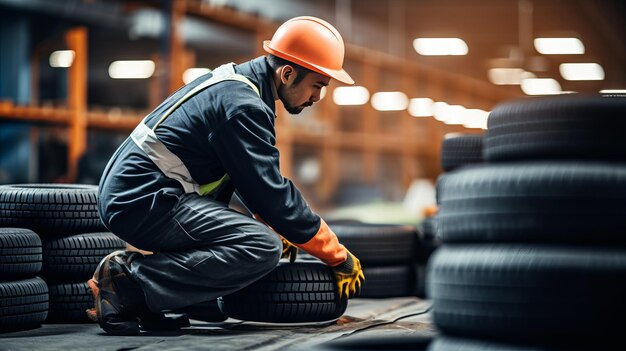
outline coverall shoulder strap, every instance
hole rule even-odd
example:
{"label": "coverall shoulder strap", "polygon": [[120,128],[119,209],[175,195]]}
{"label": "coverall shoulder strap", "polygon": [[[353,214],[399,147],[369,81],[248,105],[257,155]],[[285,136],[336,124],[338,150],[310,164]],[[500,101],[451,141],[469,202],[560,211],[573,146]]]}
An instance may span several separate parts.
{"label": "coverall shoulder strap", "polygon": [[242,75],[235,73],[233,63],[229,63],[216,68],[210,78],[195,87],[178,100],[163,114],[155,125],[150,129],[146,124],[146,119],[142,120],[131,134],[131,138],[137,146],[143,150],[164,175],[179,182],[182,186],[186,193],[196,192],[200,195],[207,195],[213,193],[219,189],[221,184],[229,180],[228,174],[226,174],[216,181],[207,184],[199,185],[191,176],[189,171],[180,158],[168,149],[158,138],[154,132],[159,125],[187,100],[199,92],[213,85],[226,80],[233,80],[240,81],[248,85],[260,96],[259,90],[249,79]]}

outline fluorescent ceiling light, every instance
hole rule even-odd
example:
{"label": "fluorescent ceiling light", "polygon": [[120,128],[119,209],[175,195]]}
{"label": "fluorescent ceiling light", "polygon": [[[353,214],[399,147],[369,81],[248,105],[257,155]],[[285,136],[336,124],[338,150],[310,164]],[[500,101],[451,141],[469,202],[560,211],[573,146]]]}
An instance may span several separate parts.
{"label": "fluorescent ceiling light", "polygon": [[479,109],[467,109],[465,112],[465,120],[463,124],[466,128],[474,128],[487,129],[487,124],[488,120],[489,112]]}
{"label": "fluorescent ceiling light", "polygon": [[562,91],[560,84],[555,79],[549,78],[531,78],[522,80],[521,88],[524,93],[528,95],[549,95],[560,94]]}
{"label": "fluorescent ceiling light", "polygon": [[76,53],[72,50],[59,50],[51,53],[49,59],[49,63],[51,67],[59,67],[64,68],[71,67]]}
{"label": "fluorescent ceiling light", "polygon": [[360,86],[342,86],[334,89],[333,94],[333,101],[338,105],[362,105],[367,103],[370,96],[369,92],[366,87]]}
{"label": "fluorescent ceiling light", "polygon": [[534,45],[537,51],[542,54],[585,54],[585,48],[581,40],[577,38],[534,38]]}
{"label": "fluorescent ceiling light", "polygon": [[211,70],[207,68],[188,68],[183,74],[183,83],[188,84],[199,77],[206,74],[210,72]]}
{"label": "fluorescent ceiling light", "polygon": [[409,102],[408,97],[402,92],[379,92],[372,95],[372,99],[371,103],[374,108],[379,111],[397,111],[406,110],[408,106]]}
{"label": "fluorescent ceiling light", "polygon": [[445,121],[446,114],[445,113],[447,109],[450,106],[445,102],[435,102],[432,106],[432,110],[434,118],[440,121]]}
{"label": "fluorescent ceiling light", "polygon": [[110,64],[108,71],[110,77],[114,79],[143,79],[148,78],[152,76],[155,70],[155,63],[150,60],[131,60],[127,61],[115,61]]}
{"label": "fluorescent ceiling light", "polygon": [[435,55],[439,56],[444,55],[466,55],[468,52],[468,46],[462,39],[456,38],[418,38],[413,41],[414,48],[420,55]]}
{"label": "fluorescent ceiling light", "polygon": [[596,63],[564,63],[559,66],[559,70],[564,79],[574,81],[599,80],[603,80],[605,76],[602,66]]}
{"label": "fluorescent ceiling light", "polygon": [[408,110],[409,114],[415,117],[427,117],[433,115],[433,100],[429,98],[412,98],[409,103]]}
{"label": "fluorescent ceiling light", "polygon": [[626,89],[603,89],[598,92],[605,94],[626,94]]}
{"label": "fluorescent ceiling light", "polygon": [[465,114],[466,108],[461,105],[449,105],[444,111],[443,123],[451,125],[460,125],[464,124],[465,120]]}
{"label": "fluorescent ceiling light", "polygon": [[494,84],[499,85],[520,85],[523,79],[532,78],[537,77],[532,73],[526,71],[520,68],[492,68],[488,70],[488,77],[490,81]]}

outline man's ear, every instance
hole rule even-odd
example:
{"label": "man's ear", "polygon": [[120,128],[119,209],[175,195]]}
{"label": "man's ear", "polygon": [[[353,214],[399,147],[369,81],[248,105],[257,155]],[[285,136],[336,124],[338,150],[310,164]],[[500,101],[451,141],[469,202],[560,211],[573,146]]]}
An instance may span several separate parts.
{"label": "man's ear", "polygon": [[295,77],[296,73],[293,67],[289,65],[284,65],[281,69],[281,73],[280,75],[281,81],[284,85],[285,84],[290,81],[292,81]]}

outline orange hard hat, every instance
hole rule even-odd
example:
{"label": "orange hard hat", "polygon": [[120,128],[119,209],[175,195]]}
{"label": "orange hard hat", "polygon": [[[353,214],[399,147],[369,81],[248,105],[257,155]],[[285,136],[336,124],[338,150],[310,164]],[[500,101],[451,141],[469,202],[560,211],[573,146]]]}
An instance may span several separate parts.
{"label": "orange hard hat", "polygon": [[264,41],[263,47],[265,51],[269,53],[319,73],[328,76],[346,84],[354,84],[353,80],[343,68],[345,49],[343,40],[339,32],[329,23],[316,17],[306,16],[291,18],[281,25],[276,31],[270,41]]}

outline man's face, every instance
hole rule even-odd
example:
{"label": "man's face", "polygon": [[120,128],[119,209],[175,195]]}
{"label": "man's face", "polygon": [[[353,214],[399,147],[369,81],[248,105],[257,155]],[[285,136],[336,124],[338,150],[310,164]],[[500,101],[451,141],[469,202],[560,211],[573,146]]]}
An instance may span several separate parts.
{"label": "man's face", "polygon": [[284,67],[281,78],[282,82],[278,90],[278,95],[286,110],[291,114],[299,114],[305,108],[320,100],[321,89],[329,84],[330,78],[315,72],[305,74],[305,76],[300,81],[296,82],[296,77],[298,73],[290,67]]}

